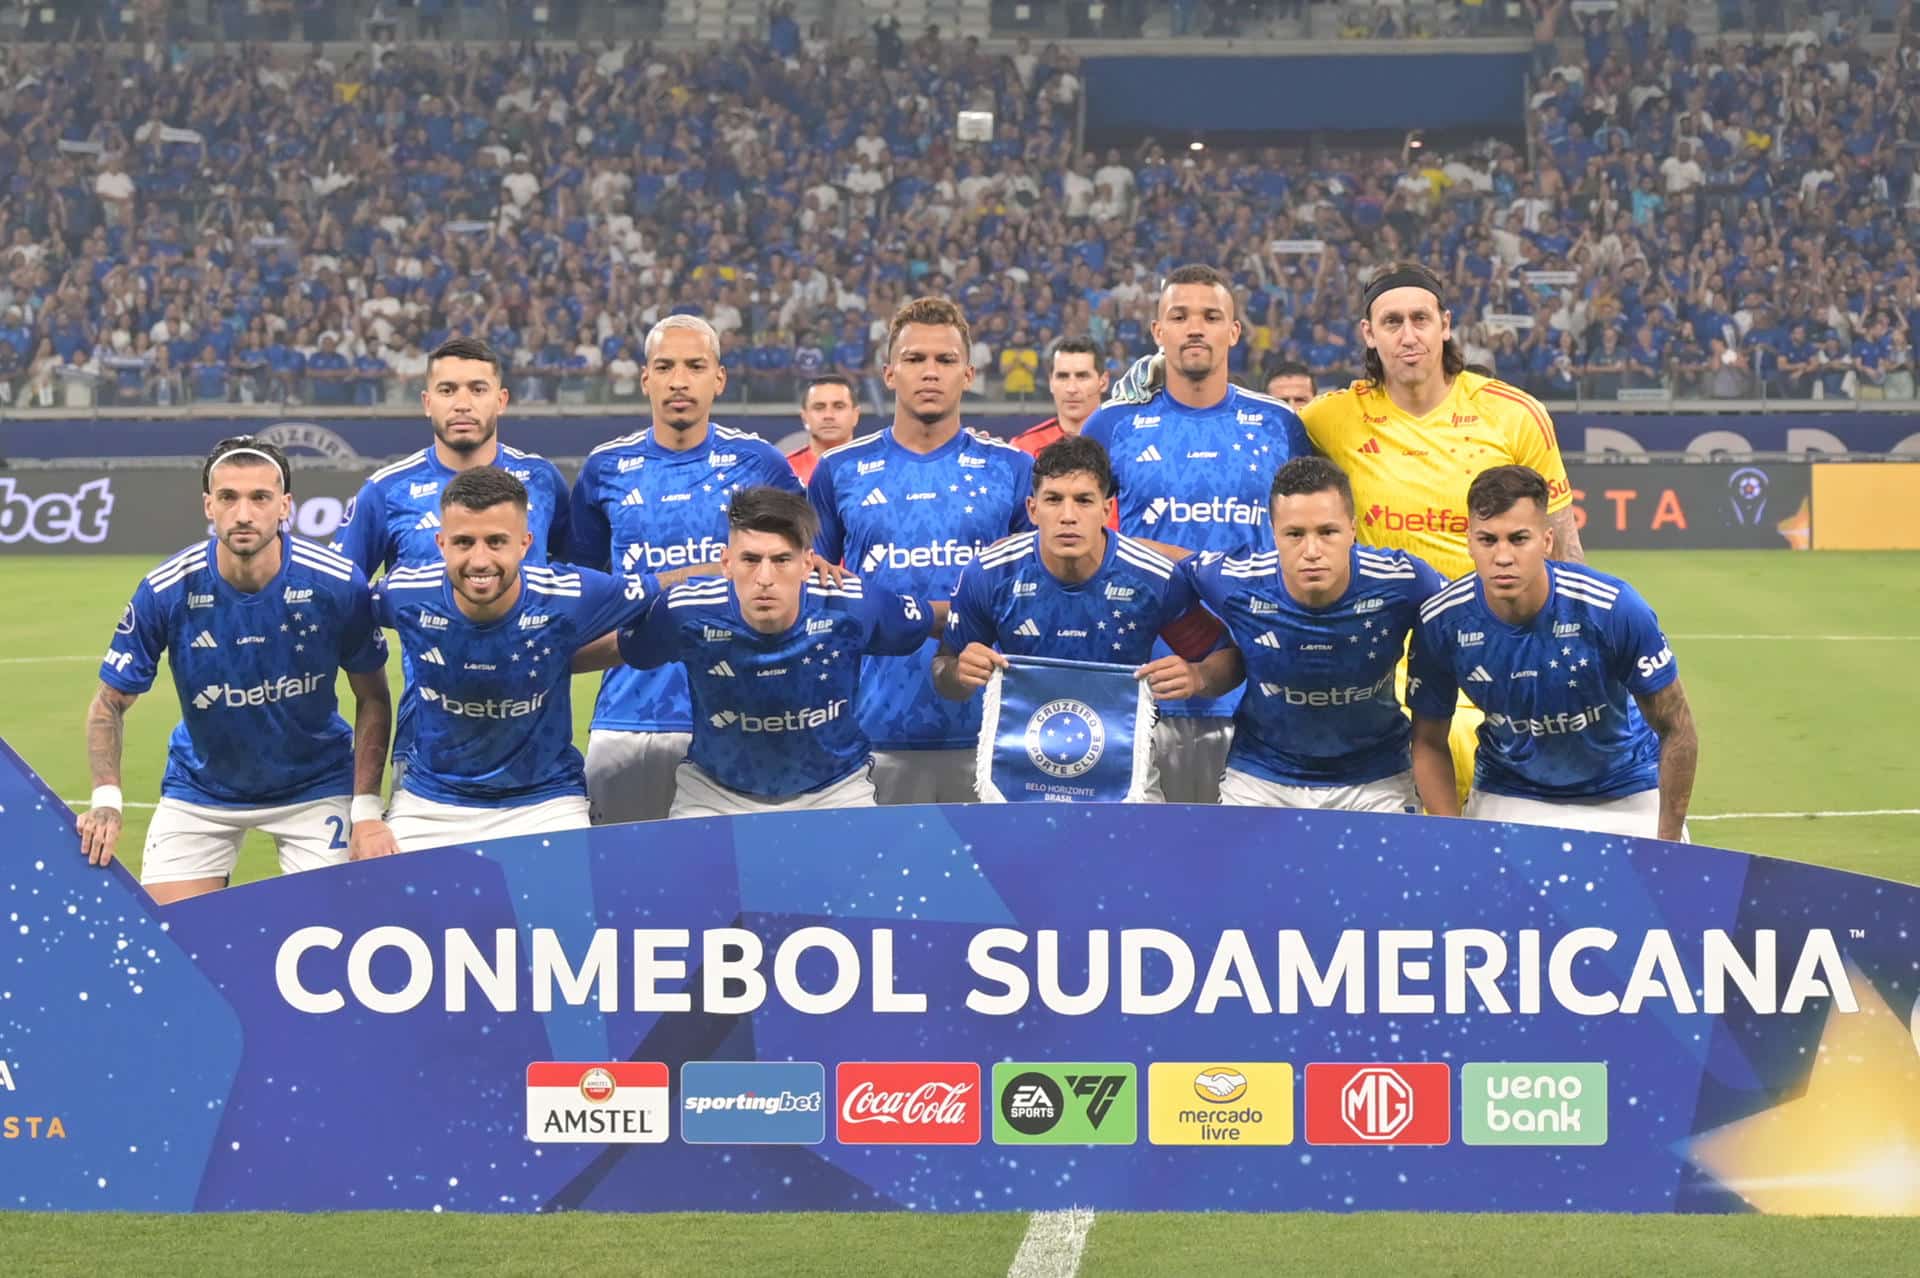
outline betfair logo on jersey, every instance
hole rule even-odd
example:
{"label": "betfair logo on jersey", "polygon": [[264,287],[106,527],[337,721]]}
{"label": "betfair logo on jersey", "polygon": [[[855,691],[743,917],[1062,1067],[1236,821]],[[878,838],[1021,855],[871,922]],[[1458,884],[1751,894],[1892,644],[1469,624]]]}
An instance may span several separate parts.
{"label": "betfair logo on jersey", "polygon": [[709,535],[696,539],[690,537],[680,542],[653,544],[630,544],[622,556],[623,570],[630,572],[641,566],[650,572],[708,564],[719,560],[725,548],[725,541]]}
{"label": "betfair logo on jersey", "polygon": [[283,602],[289,604],[299,604],[311,602],[314,596],[314,590],[310,588],[299,589],[288,587],[283,590]]}
{"label": "betfair logo on jersey", "polygon": [[422,629],[433,630],[444,630],[450,625],[447,617],[431,611],[423,610],[419,615],[419,624]]}
{"label": "betfair logo on jersey", "polygon": [[206,710],[220,706],[231,708],[258,707],[309,694],[324,685],[331,686],[331,676],[318,672],[304,675],[283,676],[248,687],[219,684],[205,686],[193,699],[195,709]]}
{"label": "betfair logo on jersey", "polygon": [[879,472],[886,467],[886,459],[877,460],[858,462],[856,468],[858,476],[864,476]]}
{"label": "betfair logo on jersey", "polygon": [[1446,508],[1428,508],[1423,511],[1399,511],[1387,506],[1376,504],[1369,508],[1362,521],[1368,525],[1395,532],[1434,532],[1465,536],[1468,526],[1466,514]]}
{"label": "betfair logo on jersey", "polygon": [[711,715],[709,721],[716,728],[738,727],[741,732],[751,734],[773,734],[816,729],[838,719],[848,704],[847,698],[833,700],[824,707],[810,707],[788,710],[781,714],[760,716],[725,710]]}
{"label": "betfair logo on jersey", "polygon": [[465,701],[443,696],[437,690],[422,686],[419,691],[422,702],[437,706],[449,714],[458,717],[485,719],[510,719],[523,717],[539,712],[547,696],[544,691],[529,699],[514,699],[508,698],[480,701]]}
{"label": "betfair logo on jersey", "polygon": [[1389,692],[1394,682],[1394,672],[1390,671],[1373,684],[1301,690],[1284,685],[1261,684],[1262,689],[1267,695],[1281,697],[1288,705],[1316,708],[1345,706],[1369,702]]}
{"label": "betfair logo on jersey", "polygon": [[215,594],[199,594],[189,593],[187,600],[187,605],[190,610],[195,610],[213,607],[216,601]]}
{"label": "betfair logo on jersey", "polygon": [[537,629],[546,627],[552,619],[551,614],[526,614],[519,619],[518,628],[522,630]]}
{"label": "betfair logo on jersey", "polygon": [[1553,634],[1555,638],[1578,637],[1583,629],[1579,623],[1567,622],[1558,622],[1553,625]]}
{"label": "betfair logo on jersey", "polygon": [[1265,507],[1220,496],[1204,502],[1187,502],[1177,498],[1159,497],[1152,501],[1142,516],[1143,522],[1151,527],[1164,520],[1171,523],[1228,524],[1258,526],[1265,522],[1267,514]]}
{"label": "betfair logo on jersey", "polygon": [[1637,659],[1636,664],[1642,678],[1649,678],[1672,663],[1674,659],[1670,646],[1663,646],[1659,653],[1652,656],[1643,656]]}
{"label": "betfair logo on jersey", "polygon": [[616,473],[623,475],[640,468],[644,465],[647,459],[642,455],[641,457],[630,457],[622,458],[617,462]]}
{"label": "betfair logo on jersey", "polygon": [[438,492],[440,485],[438,480],[426,482],[412,483],[409,487],[409,499],[415,499]]}
{"label": "betfair logo on jersey", "polygon": [[862,560],[861,573],[871,573],[881,569],[906,570],[910,569],[960,567],[972,562],[979,550],[975,543],[949,539],[924,546],[907,546],[889,543],[876,543],[868,549]]}
{"label": "betfair logo on jersey", "polygon": [[1104,595],[1107,600],[1119,602],[1131,601],[1135,596],[1137,588],[1109,583],[1105,588]]}
{"label": "betfair logo on jersey", "polygon": [[1497,729],[1505,729],[1515,734],[1538,737],[1582,732],[1601,723],[1610,709],[1605,703],[1599,703],[1576,712],[1565,712],[1545,718],[1517,718],[1497,713],[1487,714],[1486,727]]}
{"label": "betfair logo on jersey", "polygon": [[103,664],[108,666],[117,671],[124,674],[132,662],[133,654],[109,649],[103,657]]}

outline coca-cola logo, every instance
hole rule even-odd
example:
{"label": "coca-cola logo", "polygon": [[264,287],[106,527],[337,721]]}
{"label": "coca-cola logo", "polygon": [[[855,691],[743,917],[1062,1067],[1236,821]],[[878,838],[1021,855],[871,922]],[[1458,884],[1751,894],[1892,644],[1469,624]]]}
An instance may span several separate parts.
{"label": "coca-cola logo", "polygon": [[837,1077],[840,1106],[837,1138],[843,1143],[931,1144],[972,1144],[980,1142],[982,1121],[980,1071],[976,1063],[849,1062],[838,1066]]}

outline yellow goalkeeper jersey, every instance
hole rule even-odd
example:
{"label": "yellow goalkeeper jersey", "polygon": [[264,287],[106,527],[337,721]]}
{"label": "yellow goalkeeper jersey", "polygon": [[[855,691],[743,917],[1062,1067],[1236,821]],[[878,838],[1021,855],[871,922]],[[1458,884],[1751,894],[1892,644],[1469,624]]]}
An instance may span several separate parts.
{"label": "yellow goalkeeper jersey", "polygon": [[1355,494],[1359,542],[1416,553],[1451,580],[1474,571],[1467,549],[1465,497],[1472,478],[1485,469],[1504,464],[1523,464],[1541,473],[1549,485],[1549,513],[1565,509],[1573,496],[1550,416],[1536,399],[1504,382],[1464,371],[1456,376],[1445,400],[1418,419],[1398,408],[1383,390],[1364,380],[1322,395],[1299,412],[1314,447],[1349,474]]}

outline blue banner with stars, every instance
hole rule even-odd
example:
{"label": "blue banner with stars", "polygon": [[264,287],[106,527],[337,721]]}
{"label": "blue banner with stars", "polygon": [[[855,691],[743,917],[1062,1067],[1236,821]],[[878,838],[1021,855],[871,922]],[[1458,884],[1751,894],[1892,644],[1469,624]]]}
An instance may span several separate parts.
{"label": "blue banner with stars", "polygon": [[976,755],[976,791],[983,802],[1148,802],[1154,778],[1151,750],[1153,707],[1145,682],[1135,678],[1133,666],[1012,655],[987,685]]}

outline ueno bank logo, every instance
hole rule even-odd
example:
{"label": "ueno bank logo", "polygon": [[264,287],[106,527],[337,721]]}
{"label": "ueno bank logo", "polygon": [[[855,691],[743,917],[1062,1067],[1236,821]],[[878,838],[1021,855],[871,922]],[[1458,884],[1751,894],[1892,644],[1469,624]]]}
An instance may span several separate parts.
{"label": "ueno bank logo", "polygon": [[1443,1063],[1406,1063],[1355,1065],[1318,1063],[1306,1065],[1305,1137],[1311,1145],[1446,1145],[1451,1135],[1451,1098],[1450,1067]]}
{"label": "ueno bank logo", "polygon": [[837,1066],[836,1081],[840,1103],[835,1131],[841,1144],[978,1144],[982,1129],[981,1078],[977,1063],[844,1062]]}

